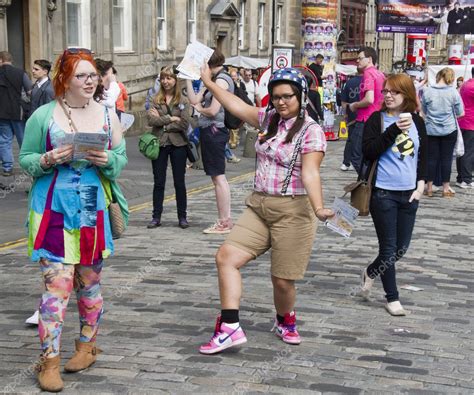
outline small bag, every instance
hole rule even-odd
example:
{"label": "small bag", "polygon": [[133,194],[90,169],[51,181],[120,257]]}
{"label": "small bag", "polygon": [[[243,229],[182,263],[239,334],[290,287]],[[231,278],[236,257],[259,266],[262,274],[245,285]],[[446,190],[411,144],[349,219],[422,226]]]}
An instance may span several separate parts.
{"label": "small bag", "polygon": [[465,153],[465,147],[461,129],[458,122],[454,109],[453,108],[453,113],[456,125],[457,131],[457,138],[453,152],[455,157],[459,158],[463,156]]}
{"label": "small bag", "polygon": [[140,138],[138,143],[139,151],[147,158],[151,160],[155,160],[158,158],[159,154],[160,147],[158,138],[150,132],[145,132]]}
{"label": "small bag", "polygon": [[186,147],[187,153],[187,159],[192,163],[194,163],[199,160],[199,156],[196,144],[188,139],[188,142]]}
{"label": "small bag", "polygon": [[359,211],[359,216],[368,216],[369,214],[370,201],[371,197],[373,179],[378,162],[376,159],[372,164],[369,175],[367,180],[359,180],[348,185],[343,188],[346,193],[342,196],[344,197],[347,193],[351,193],[351,205]]}
{"label": "small bag", "polygon": [[109,211],[109,216],[112,235],[113,239],[117,239],[121,237],[126,228],[125,222],[123,217],[121,208],[119,203],[112,201],[108,207]]}

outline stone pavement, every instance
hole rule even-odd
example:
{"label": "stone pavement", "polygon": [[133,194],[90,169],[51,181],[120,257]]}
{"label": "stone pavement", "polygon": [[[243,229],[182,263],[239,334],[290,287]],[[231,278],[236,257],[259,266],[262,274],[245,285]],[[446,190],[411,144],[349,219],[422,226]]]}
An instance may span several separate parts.
{"label": "stone pavement", "polygon": [[[304,280],[298,282],[297,315],[303,342],[299,347],[286,345],[270,333],[274,314],[268,253],[243,269],[244,292],[241,308],[241,322],[247,333],[248,343],[239,348],[214,356],[201,356],[196,349],[211,336],[219,303],[214,255],[224,237],[204,235],[200,231],[214,220],[215,212],[214,195],[212,189],[193,191],[189,199],[190,229],[177,228],[174,201],[167,202],[162,228],[147,230],[148,210],[137,210],[132,214],[130,227],[124,237],[117,242],[116,256],[106,262],[103,277],[105,309],[98,342],[103,351],[94,367],[81,373],[64,375],[66,386],[64,393],[74,394],[107,393],[154,394],[166,393],[227,394],[282,393],[291,394],[339,393],[408,394],[474,394],[473,369],[473,279],[472,275],[474,191],[459,191],[453,200],[437,196],[424,199],[420,205],[411,248],[398,266],[398,284],[423,288],[418,292],[400,289],[402,303],[411,313],[405,317],[390,317],[383,308],[383,292],[378,279],[370,303],[351,296],[359,280],[360,270],[376,255],[377,241],[370,217],[359,219],[352,238],[345,240],[320,225],[309,269]],[[0,390],[21,393],[39,392],[31,372],[32,363],[40,353],[36,330],[24,326],[23,322],[33,311],[41,288],[38,268],[26,260],[24,247],[1,252],[2,286],[0,292]],[[322,173],[327,204],[355,174],[338,171],[344,142],[331,142]],[[71,356],[78,325],[74,296],[66,320],[63,338],[63,361]],[[242,202],[252,185],[251,176],[241,176],[232,184],[233,214],[236,219],[243,208]]]}

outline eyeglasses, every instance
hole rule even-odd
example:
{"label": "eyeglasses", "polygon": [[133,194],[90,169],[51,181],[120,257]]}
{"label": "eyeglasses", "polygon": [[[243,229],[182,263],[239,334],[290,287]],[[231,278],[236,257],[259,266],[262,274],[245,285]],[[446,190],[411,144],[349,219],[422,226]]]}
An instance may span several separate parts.
{"label": "eyeglasses", "polygon": [[281,99],[283,102],[284,103],[289,103],[294,96],[297,96],[294,94],[284,94],[286,95],[278,96],[272,96],[271,99],[272,103],[278,103]]}
{"label": "eyeglasses", "polygon": [[99,77],[99,74],[95,73],[81,73],[74,76],[81,82],[88,82],[86,81],[90,78],[92,82],[94,82],[98,81]]}
{"label": "eyeglasses", "polygon": [[361,56],[357,57],[357,61],[360,61],[367,58],[366,56],[360,57]]}
{"label": "eyeglasses", "polygon": [[384,96],[388,94],[391,94],[389,95],[393,96],[401,94],[401,92],[396,90],[383,89],[382,91],[381,89],[381,92]]}

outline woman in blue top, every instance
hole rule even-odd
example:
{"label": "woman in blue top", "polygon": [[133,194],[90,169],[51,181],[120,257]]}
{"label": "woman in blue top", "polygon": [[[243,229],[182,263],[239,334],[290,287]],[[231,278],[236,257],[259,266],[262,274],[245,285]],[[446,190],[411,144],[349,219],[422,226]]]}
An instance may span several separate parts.
{"label": "woman in blue top", "polygon": [[379,242],[379,254],[371,264],[362,272],[361,295],[367,298],[376,276],[380,275],[387,299],[386,310],[392,315],[405,315],[405,311],[400,303],[396,282],[395,264],[406,252],[410,242],[419,201],[423,193],[426,176],[426,149],[427,139],[424,121],[415,112],[417,104],[415,88],[409,76],[401,73],[387,77],[383,89],[384,101],[380,112],[375,112],[366,122],[363,134],[363,156],[370,161],[378,160],[377,168],[370,205],[370,209]]}
{"label": "woman in blue top", "polygon": [[433,185],[439,166],[441,169],[441,179],[443,186],[442,197],[454,197],[454,192],[450,187],[450,181],[453,153],[457,138],[457,122],[456,118],[464,115],[463,102],[456,88],[452,85],[455,80],[455,75],[453,69],[447,67],[440,70],[436,76],[436,85],[425,88],[423,92],[422,103],[422,109],[425,117],[429,148],[429,156],[427,182],[427,196],[433,197]]}

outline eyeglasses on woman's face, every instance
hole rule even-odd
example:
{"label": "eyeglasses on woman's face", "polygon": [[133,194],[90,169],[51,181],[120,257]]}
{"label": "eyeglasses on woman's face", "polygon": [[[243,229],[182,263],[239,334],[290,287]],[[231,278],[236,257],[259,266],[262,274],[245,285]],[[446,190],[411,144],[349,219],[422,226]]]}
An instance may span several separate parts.
{"label": "eyeglasses on woman's face", "polygon": [[380,92],[385,96],[387,96],[389,93],[392,96],[400,95],[403,92],[397,91],[399,90],[384,89]]}
{"label": "eyeglasses on woman's face", "polygon": [[75,75],[75,78],[81,82],[88,82],[86,81],[90,78],[92,82],[94,82],[98,81],[99,77],[99,74],[94,72],[92,73],[80,73]]}
{"label": "eyeglasses on woman's face", "polygon": [[285,104],[289,103],[294,96],[296,96],[296,94],[285,94],[280,96],[273,95],[271,98],[272,103],[274,103],[275,104],[280,102],[281,99]]}

